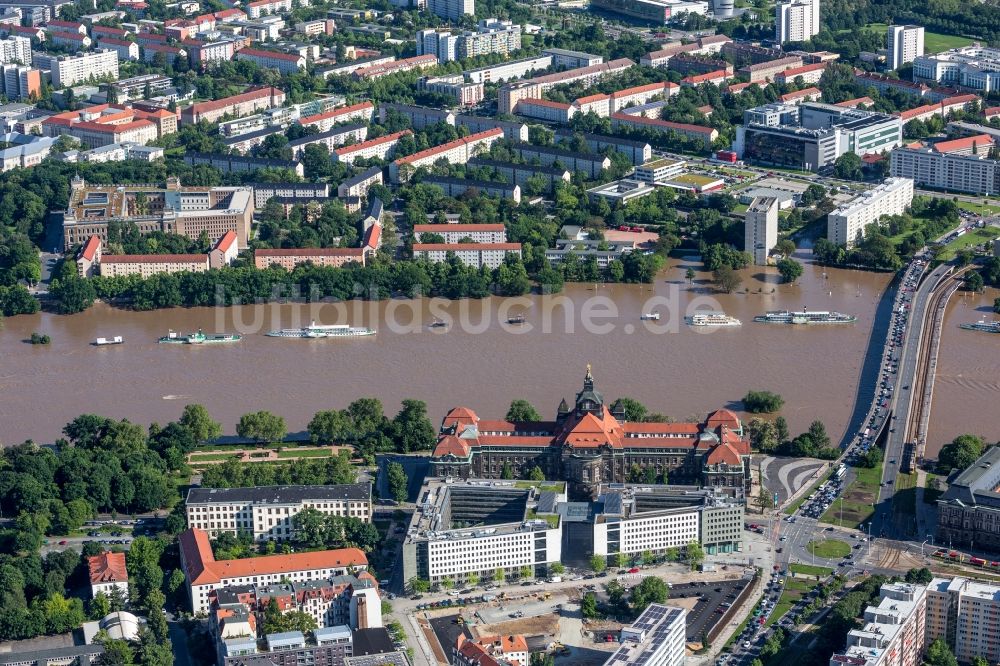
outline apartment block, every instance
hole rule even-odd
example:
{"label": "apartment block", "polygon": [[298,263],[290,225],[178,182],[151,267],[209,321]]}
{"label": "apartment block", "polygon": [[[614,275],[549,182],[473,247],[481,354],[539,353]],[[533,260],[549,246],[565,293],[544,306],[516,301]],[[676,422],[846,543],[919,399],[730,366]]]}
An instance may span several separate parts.
{"label": "apartment block", "polygon": [[650,604],[631,625],[622,628],[620,635],[620,645],[613,655],[607,659],[603,666],[682,666],[685,661],[686,621],[687,609],[659,604]]}
{"label": "apartment block", "polygon": [[365,257],[362,248],[300,248],[266,249],[262,248],[254,251],[254,259],[257,269],[263,269],[276,265],[290,271],[300,264],[311,263],[316,266],[324,266],[341,267],[348,263],[353,262],[364,265]]}
{"label": "apartment block", "polygon": [[514,255],[521,258],[521,243],[477,243],[461,244],[437,243],[422,243],[413,245],[413,259],[426,259],[433,263],[441,263],[448,259],[449,254],[453,255],[464,264],[477,269],[484,267],[494,270],[502,265],[508,255]]}
{"label": "apartment block", "polygon": [[820,32],[820,0],[792,0],[788,2],[779,2],[775,8],[775,39],[778,44],[783,44],[787,42],[800,42],[808,40]]}
{"label": "apartment block", "polygon": [[60,56],[51,60],[51,73],[53,89],[61,89],[85,81],[93,77],[109,76],[115,79],[119,77],[119,62],[117,52],[105,49],[100,49],[87,53],[80,53],[70,56]]}
{"label": "apartment block", "polygon": [[462,106],[473,106],[483,101],[484,97],[484,83],[466,82],[464,76],[459,74],[441,77],[424,77],[418,80],[418,89],[451,97],[454,102]]}
{"label": "apartment block", "polygon": [[25,66],[12,64],[0,65],[0,82],[3,94],[12,100],[27,100],[41,98],[41,70]]}
{"label": "apartment block", "polygon": [[162,109],[150,112],[126,106],[105,104],[92,106],[76,111],[68,111],[48,117],[42,123],[42,129],[45,135],[55,137],[65,134],[77,138],[84,147],[93,148],[126,142],[143,145],[177,131],[177,118],[175,113]]}
{"label": "apartment block", "polygon": [[568,129],[560,128],[555,130],[555,137],[557,141],[571,141],[577,136],[585,141],[589,151],[593,153],[601,153],[605,148],[610,148],[629,157],[634,165],[640,165],[652,160],[652,149],[649,143],[635,140],[618,137],[576,132]]}
{"label": "apartment block", "polygon": [[463,127],[473,134],[499,128],[503,131],[505,139],[512,141],[528,141],[528,126],[524,123],[498,120],[487,117],[456,114],[452,116],[454,126]]}
{"label": "apartment block", "polygon": [[581,171],[590,179],[595,179],[605,170],[611,167],[610,159],[601,154],[580,153],[562,148],[518,143],[511,147],[513,151],[526,161],[538,160],[542,165],[551,166],[558,161],[566,169],[572,172]]}
{"label": "apartment block", "polygon": [[508,184],[503,182],[476,180],[469,178],[454,178],[438,176],[428,176],[422,180],[423,184],[440,187],[446,196],[457,198],[476,195],[482,195],[512,200],[515,204],[519,204],[521,199],[521,188],[515,184]]}
{"label": "apartment block", "polygon": [[480,20],[475,31],[463,31],[456,34],[446,30],[423,30],[418,32],[416,38],[418,55],[428,54],[437,56],[439,62],[444,62],[491,54],[509,54],[521,48],[521,26],[489,17],[489,19]]}
{"label": "apartment block", "polygon": [[892,176],[912,179],[918,187],[930,187],[946,191],[965,192],[980,195],[989,195],[1000,192],[1000,161],[988,158],[989,147],[993,144],[989,136],[980,136],[940,142],[928,146],[900,147],[893,150],[890,156],[890,172]]}
{"label": "apartment block", "polygon": [[841,653],[833,655],[829,662],[830,666],[843,666],[847,664],[854,666],[919,666],[925,643],[925,621],[927,605],[926,586],[903,583],[886,583],[880,590],[881,600],[877,606],[869,606],[864,610],[862,628],[848,632],[846,649]]}
{"label": "apartment block", "polygon": [[774,79],[776,83],[783,84],[789,84],[794,83],[800,78],[804,84],[814,84],[819,82],[828,63],[822,62],[789,68],[776,74]]}
{"label": "apartment block", "polygon": [[372,80],[398,73],[414,70],[420,70],[436,66],[438,62],[437,57],[432,55],[419,55],[414,57],[397,60],[383,64],[370,66],[355,70],[352,74],[354,78],[362,80]]}
{"label": "apartment block", "polygon": [[32,65],[31,39],[21,36],[14,35],[0,41],[0,64],[9,64]]}
{"label": "apartment block", "polygon": [[611,115],[612,128],[624,127],[638,129],[647,129],[667,133],[674,133],[686,139],[700,141],[705,149],[709,149],[714,141],[718,138],[718,131],[714,128],[698,125],[653,119],[620,113]]}
{"label": "apartment block", "polygon": [[192,165],[204,164],[217,168],[224,173],[236,173],[254,171],[266,168],[287,169],[304,178],[304,170],[301,162],[219,153],[201,153],[187,152],[184,156],[185,163]]}
{"label": "apartment block", "polygon": [[348,197],[365,197],[370,187],[376,184],[383,184],[383,175],[381,167],[371,167],[363,172],[344,181],[338,185],[337,196],[342,199]]}
{"label": "apartment block", "polygon": [[634,66],[634,62],[626,58],[623,58],[604,63],[540,76],[513,84],[509,84],[502,87],[499,92],[499,109],[501,113],[513,113],[519,100],[529,98],[541,98],[544,92],[556,85],[579,82],[585,86],[592,85],[603,79],[620,73]]}
{"label": "apartment block", "polygon": [[165,273],[192,272],[203,272],[209,269],[208,255],[194,254],[122,255],[112,255],[104,254],[100,263],[100,273],[102,277],[116,277],[132,275],[138,275],[144,279],[156,274]]}
{"label": "apartment block", "polygon": [[470,70],[464,72],[465,77],[472,82],[480,83],[509,81],[522,78],[535,72],[545,70],[553,66],[553,57],[545,55],[514,60]]}
{"label": "apartment block", "polygon": [[373,120],[375,106],[370,102],[363,102],[357,104],[336,108],[322,113],[300,117],[298,123],[305,127],[314,125],[320,133],[327,131],[337,124],[350,122],[369,123]]}
{"label": "apartment block", "polygon": [[368,561],[363,552],[355,548],[264,556],[237,560],[217,561],[213,554],[208,534],[202,530],[190,528],[178,536],[181,566],[184,572],[194,613],[209,612],[212,591],[235,585],[260,584],[299,583],[314,580],[327,580],[332,577],[360,573],[367,569]]}
{"label": "apartment block", "polygon": [[414,225],[413,230],[414,237],[419,239],[422,234],[429,233],[439,235],[443,238],[443,242],[449,244],[455,244],[465,239],[469,239],[468,242],[479,243],[506,243],[507,239],[504,225],[500,223],[492,224],[474,224],[420,224]]}
{"label": "apartment block", "polygon": [[289,142],[287,146],[292,152],[293,157],[297,160],[301,158],[307,146],[312,145],[323,145],[329,152],[348,143],[364,142],[367,137],[368,125],[357,123],[337,126],[327,131],[316,134],[312,134]]}
{"label": "apartment block", "polygon": [[800,67],[804,64],[800,56],[786,56],[769,61],[748,65],[739,70],[742,74],[749,75],[749,82],[763,82],[772,81],[776,75],[788,69]]}
{"label": "apartment block", "polygon": [[236,60],[252,62],[263,68],[271,68],[276,69],[283,74],[292,74],[304,69],[306,65],[306,58],[297,54],[258,49],[242,48],[236,54]]}
{"label": "apartment block", "polygon": [[830,241],[840,245],[852,246],[862,238],[868,225],[877,223],[883,216],[903,214],[912,202],[913,197],[914,181],[908,178],[891,177],[879,186],[868,191],[849,203],[840,207],[829,213],[827,223],[827,236]]}
{"label": "apartment block", "polygon": [[440,123],[455,125],[455,115],[450,111],[420,106],[395,103],[379,103],[379,114],[380,122],[385,122],[390,112],[399,114],[406,117],[413,129],[417,130]]}
{"label": "apartment block", "polygon": [[468,161],[468,166],[477,169],[488,169],[495,177],[490,180],[502,179],[509,183],[513,183],[521,186],[523,192],[530,183],[537,183],[540,178],[545,182],[542,193],[551,194],[558,183],[569,184],[572,174],[565,168],[538,166],[527,164],[518,164],[478,157]]}
{"label": "apartment block", "polygon": [[331,152],[331,159],[336,162],[351,164],[358,159],[375,159],[386,160],[391,158],[400,139],[405,136],[412,135],[410,129],[401,131],[347,146],[338,147]]}
{"label": "apartment block", "polygon": [[372,512],[371,485],[364,483],[360,484],[316,486],[276,486],[241,488],[210,488],[194,487],[189,490],[185,504],[188,527],[203,530],[212,538],[222,533],[236,534],[243,532],[250,534],[255,541],[283,541],[295,537],[294,517],[304,509],[310,508],[326,515],[355,518],[365,522],[371,522]]}
{"label": "apartment block", "polygon": [[392,181],[397,183],[406,181],[414,170],[422,166],[429,166],[442,159],[454,164],[465,164],[470,159],[481,152],[489,150],[491,145],[502,138],[504,133],[502,129],[497,128],[471,135],[400,158],[391,163],[389,167],[389,174]]}
{"label": "apartment block", "polygon": [[281,106],[285,100],[285,93],[279,89],[271,87],[263,87],[250,90],[240,94],[218,100],[196,103],[185,107],[181,112],[181,120],[185,123],[196,123],[202,120],[209,122],[214,122],[226,116],[244,116],[251,115],[259,111]]}
{"label": "apartment block", "polygon": [[[514,109],[515,113],[521,116],[555,123],[566,124],[578,113],[578,106],[539,98],[526,98],[518,101]],[[606,95],[594,96],[600,98],[604,101],[605,108],[607,104]],[[582,98],[585,103],[587,98]]]}
{"label": "apartment block", "polygon": [[465,15],[475,15],[475,0],[426,0],[426,5],[429,12],[441,18],[456,22],[461,21]]}
{"label": "apartment block", "polygon": [[779,201],[774,197],[756,197],[749,206],[744,217],[745,232],[744,237],[744,250],[752,255],[756,265],[767,265],[770,252],[777,243]]}
{"label": "apartment block", "polygon": [[897,70],[905,64],[912,62],[924,53],[924,27],[913,25],[889,25],[887,31],[887,65],[889,70]]}
{"label": "apartment block", "polygon": [[935,640],[942,639],[947,643],[960,663],[969,663],[976,657],[983,657],[990,663],[1000,663],[1000,589],[997,585],[960,578],[951,579],[935,578],[927,587],[925,638],[925,648]]}
{"label": "apartment block", "polygon": [[556,48],[547,48],[542,51],[543,55],[550,56],[554,67],[562,69],[575,69],[600,64],[604,62],[604,58],[601,56],[578,51]]}

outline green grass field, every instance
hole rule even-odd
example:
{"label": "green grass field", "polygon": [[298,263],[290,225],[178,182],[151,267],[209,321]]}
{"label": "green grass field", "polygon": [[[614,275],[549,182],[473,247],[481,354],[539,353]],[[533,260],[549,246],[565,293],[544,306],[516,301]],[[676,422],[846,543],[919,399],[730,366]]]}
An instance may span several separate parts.
{"label": "green grass field", "polygon": [[970,231],[946,244],[942,252],[937,256],[937,260],[943,262],[948,261],[955,257],[960,250],[992,241],[997,236],[997,232],[995,228],[987,227]]}
{"label": "green grass field", "polygon": [[332,449],[324,449],[290,450],[286,449],[278,452],[278,459],[297,458],[317,458],[330,457],[332,454]]}
{"label": "green grass field", "polygon": [[872,469],[859,467],[850,468],[855,475],[855,479],[844,491],[842,497],[837,499],[820,518],[820,522],[858,529],[861,524],[868,521],[874,513],[873,504],[876,499],[881,480],[882,467]]}
{"label": "green grass field", "polygon": [[974,203],[963,201],[958,201],[957,204],[959,208],[970,211],[978,215],[983,216],[993,215],[1000,212],[1000,206],[985,204]]}
{"label": "green grass field", "polygon": [[203,454],[199,453],[191,453],[191,461],[194,465],[199,462],[204,462],[224,460],[234,457],[234,454],[230,453],[207,453]]}
{"label": "green grass field", "polygon": [[[960,36],[935,33],[927,31],[925,34],[925,51],[928,53],[935,53],[972,44],[974,40]],[[870,32],[876,32],[884,36],[887,35],[888,24],[874,23],[865,26],[863,30]]]}
{"label": "green grass field", "polygon": [[938,479],[937,475],[927,472],[925,480],[924,492],[923,497],[924,503],[935,505],[943,491],[935,487],[935,483]]}
{"label": "green grass field", "polygon": [[835,539],[826,539],[822,540],[812,541],[807,545],[807,550],[818,557],[829,559],[838,559],[846,557],[851,553],[851,545],[847,542]]}
{"label": "green grass field", "polygon": [[833,569],[826,567],[795,563],[789,564],[789,571],[797,574],[814,576],[827,577],[833,573]]}
{"label": "green grass field", "polygon": [[765,623],[765,626],[769,626],[780,620],[801,598],[807,595],[814,585],[807,581],[790,578],[786,578],[786,582],[784,588],[780,597],[768,619]]}

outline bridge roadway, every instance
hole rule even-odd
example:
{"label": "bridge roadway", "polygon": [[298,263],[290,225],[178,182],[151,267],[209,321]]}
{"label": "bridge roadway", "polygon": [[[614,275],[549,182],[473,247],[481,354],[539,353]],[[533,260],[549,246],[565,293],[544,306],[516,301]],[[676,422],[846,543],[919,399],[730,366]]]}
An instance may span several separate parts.
{"label": "bridge roadway", "polygon": [[912,324],[905,329],[899,350],[897,374],[893,377],[899,389],[893,392],[889,410],[893,415],[894,424],[890,424],[886,439],[882,479],[883,484],[878,491],[871,533],[877,536],[892,538],[914,537],[915,526],[909,514],[894,509],[897,492],[896,485],[914,410],[920,400],[914,400],[914,391],[920,371],[933,373],[934,367],[922,368],[920,363],[921,353],[926,338],[925,329],[936,311],[935,294],[939,287],[954,270],[954,266],[943,264],[933,269],[920,283],[912,298],[909,320]]}

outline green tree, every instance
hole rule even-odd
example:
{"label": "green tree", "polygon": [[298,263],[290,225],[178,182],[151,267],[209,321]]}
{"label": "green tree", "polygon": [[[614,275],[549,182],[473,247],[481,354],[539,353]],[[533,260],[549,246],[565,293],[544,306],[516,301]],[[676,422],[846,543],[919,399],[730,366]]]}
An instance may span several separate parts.
{"label": "green tree", "polygon": [[748,391],[743,400],[744,409],[751,413],[771,413],[779,411],[782,407],[784,403],[783,397],[775,393],[767,391]]}
{"label": "green tree", "polygon": [[803,274],[803,268],[802,264],[795,260],[790,258],[785,258],[777,261],[777,267],[783,282],[789,283],[793,283]]}
{"label": "green tree", "polygon": [[402,453],[431,450],[437,441],[434,429],[427,415],[426,403],[419,400],[406,399],[402,401],[402,407],[393,420],[392,425],[394,437],[397,443],[397,450]]}
{"label": "green tree", "polygon": [[779,415],[774,422],[776,439],[779,444],[786,442],[790,437],[790,432],[785,418]]}
{"label": "green tree", "polygon": [[944,640],[940,638],[938,638],[928,646],[924,659],[924,663],[928,666],[958,666],[958,661]]}
{"label": "green tree", "polygon": [[93,284],[88,280],[73,276],[69,276],[53,280],[50,289],[50,295],[58,301],[60,312],[64,314],[72,314],[84,311],[93,305],[96,295]]}
{"label": "green tree", "polygon": [[650,550],[646,550],[641,553],[641,561],[644,566],[653,566],[656,562],[656,557],[654,553]]}
{"label": "green tree", "polygon": [[443,579],[439,582],[440,589],[449,590],[453,588],[455,584],[453,580],[449,577],[447,577]]}
{"label": "green tree", "polygon": [[395,501],[401,503],[406,501],[408,494],[408,478],[402,465],[395,462],[390,462],[387,466],[387,473],[389,489],[390,493]]}
{"label": "green tree", "polygon": [[774,423],[760,418],[754,417],[746,424],[747,435],[753,448],[763,453],[770,453],[779,445],[777,428]]}
{"label": "green tree", "polygon": [[849,180],[862,180],[863,176],[862,169],[862,163],[860,157],[853,152],[847,152],[837,158],[834,164],[834,172],[837,178]]}
{"label": "green tree", "polygon": [[971,666],[991,666],[988,660],[981,656],[977,656],[970,662]]}
{"label": "green tree", "polygon": [[692,267],[688,267],[685,272],[685,278],[690,285],[696,277],[696,273]]}
{"label": "green tree", "polygon": [[656,603],[662,604],[666,601],[669,595],[669,591],[665,582],[660,578],[653,576],[649,576],[644,578],[638,585],[633,588],[631,596],[631,605],[634,613],[640,613],[644,610],[651,604]]}
{"label": "green tree", "polygon": [[263,443],[281,442],[284,438],[286,433],[286,426],[284,418],[263,410],[242,415],[236,427],[237,434],[241,437]]}
{"label": "green tree", "polygon": [[982,455],[985,445],[983,439],[977,436],[969,434],[964,434],[957,437],[951,442],[942,447],[938,457],[938,468],[945,473],[954,469],[964,470],[969,467]]}
{"label": "green tree", "polygon": [[212,420],[206,408],[199,404],[190,404],[185,407],[179,420],[180,424],[189,430],[196,442],[201,443],[217,439],[221,436],[223,432],[221,424]]}
{"label": "green tree", "polygon": [[426,593],[430,588],[430,583],[426,580],[416,577],[412,577],[408,583],[408,587],[411,592],[418,594]]}
{"label": "green tree", "polygon": [[493,574],[493,581],[498,584],[504,583],[506,578],[505,573],[503,568],[497,567]]}
{"label": "green tree", "polygon": [[[780,256],[786,258],[790,257],[796,251],[796,245],[791,239],[785,238],[777,242],[774,248],[775,253]],[[809,186],[813,188],[813,185]]]}
{"label": "green tree", "polygon": [[511,422],[537,422],[542,421],[542,417],[538,412],[527,400],[519,399],[515,399],[511,403],[504,420]]}
{"label": "green tree", "polygon": [[731,293],[740,287],[743,281],[742,277],[734,270],[728,266],[721,266],[713,271],[713,284],[721,291],[725,293]]}
{"label": "green tree", "polygon": [[705,556],[704,550],[698,542],[692,541],[685,548],[685,559],[692,570],[698,568],[704,560]]}
{"label": "green tree", "polygon": [[311,440],[315,443],[335,443],[349,440],[353,432],[353,424],[346,412],[339,410],[327,410],[316,413],[307,425],[307,429],[310,434]]}
{"label": "green tree", "polygon": [[599,614],[598,612],[597,597],[593,592],[587,592],[581,601],[581,613],[584,618],[592,619],[597,618]]}
{"label": "green tree", "polygon": [[562,563],[558,562],[554,562],[549,565],[549,570],[550,574],[558,576],[562,575],[565,571],[565,567]]}
{"label": "green tree", "polygon": [[637,400],[627,397],[622,397],[617,400],[614,406],[624,411],[626,421],[633,422],[641,422],[645,421],[649,413],[648,408],[643,404]]}
{"label": "green tree", "polygon": [[545,481],[545,475],[543,471],[540,467],[536,465],[530,471],[528,475],[528,480],[537,481]]}
{"label": "green tree", "polygon": [[596,573],[603,573],[607,567],[607,558],[596,554],[590,557],[589,564],[590,568]]}
{"label": "green tree", "polygon": [[618,552],[615,556],[615,565],[619,568],[623,568],[629,566],[629,557],[626,553]]}
{"label": "green tree", "polygon": [[981,274],[975,270],[971,270],[966,276],[964,280],[964,288],[965,290],[977,293],[982,292],[984,288],[984,280]]}
{"label": "green tree", "polygon": [[534,577],[534,571],[533,567],[525,565],[527,566],[522,566],[519,570],[519,577],[525,579]]}
{"label": "green tree", "polygon": [[101,666],[130,666],[135,663],[135,655],[128,641],[109,638],[105,632],[102,636],[100,631],[98,641],[102,646],[105,652],[97,657],[95,662]]}
{"label": "green tree", "polygon": [[504,462],[502,466],[501,473],[501,479],[510,480],[514,479],[514,471],[509,462]]}
{"label": "green tree", "polygon": [[905,576],[905,582],[910,583],[924,585],[929,584],[933,578],[933,573],[926,567],[921,568],[915,568],[908,570]]}
{"label": "green tree", "polygon": [[466,575],[466,582],[469,586],[474,587],[478,586],[480,582],[480,576],[475,572],[471,572]]}

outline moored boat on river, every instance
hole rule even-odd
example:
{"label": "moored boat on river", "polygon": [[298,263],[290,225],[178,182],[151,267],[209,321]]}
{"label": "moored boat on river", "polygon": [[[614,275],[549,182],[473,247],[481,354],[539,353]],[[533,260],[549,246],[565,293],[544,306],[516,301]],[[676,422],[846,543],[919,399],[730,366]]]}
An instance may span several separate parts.
{"label": "moored boat on river", "polygon": [[840,324],[853,323],[857,320],[855,316],[837,312],[823,311],[811,311],[804,308],[802,311],[790,311],[786,310],[765,312],[765,314],[754,317],[754,322],[788,324],[804,324],[808,325],[819,324]]}
{"label": "moored boat on river", "polygon": [[352,327],[345,325],[327,325],[317,324],[314,320],[309,326],[295,329],[283,329],[270,331],[266,335],[270,337],[297,338],[311,338],[315,339],[326,338],[361,337],[374,335],[376,331],[366,327]]}

